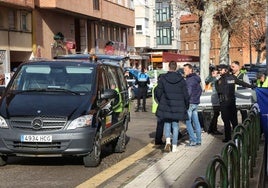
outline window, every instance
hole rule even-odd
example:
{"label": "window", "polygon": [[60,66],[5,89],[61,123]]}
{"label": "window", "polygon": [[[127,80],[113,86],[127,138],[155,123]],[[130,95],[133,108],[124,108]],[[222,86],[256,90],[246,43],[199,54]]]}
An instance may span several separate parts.
{"label": "window", "polygon": [[145,22],[145,28],[149,28],[149,21],[146,17]]}
{"label": "window", "polygon": [[0,13],[0,28],[4,27],[4,19],[2,13]]}
{"label": "window", "polygon": [[99,73],[98,76],[98,95],[99,95],[98,97],[100,98],[100,95],[104,90],[109,88],[109,83],[108,85],[107,78],[105,72],[106,71],[102,68],[101,68]]}
{"label": "window", "polygon": [[142,25],[136,25],[136,34],[142,34],[143,33],[142,30]]}
{"label": "window", "polygon": [[9,29],[15,29],[15,21],[16,23],[15,17],[16,19],[15,15],[15,11],[11,10],[10,10],[8,14],[8,19]]}
{"label": "window", "polygon": [[22,10],[23,11],[19,11],[18,14],[19,23],[17,24],[19,28],[18,29],[22,31],[31,31],[32,28],[31,23],[31,19],[32,15],[31,12],[29,12]]}
{"label": "window", "polygon": [[173,15],[172,11],[171,6],[168,2],[156,2],[156,21],[171,21],[172,13]]}
{"label": "window", "polygon": [[142,30],[142,25],[136,25],[136,30]]}
{"label": "window", "polygon": [[120,41],[120,33],[121,33],[119,28],[118,27],[114,29],[116,30],[114,31],[116,36],[116,40],[119,41]]}
{"label": "window", "polygon": [[196,50],[197,49],[197,45],[195,41],[194,43],[194,49]]}
{"label": "window", "polygon": [[96,10],[100,10],[99,0],[93,0],[93,9]]}
{"label": "window", "polygon": [[189,50],[189,44],[187,42],[185,45],[185,50]]}
{"label": "window", "polygon": [[104,26],[102,26],[103,38],[104,40],[108,40],[108,29],[106,25]]}
{"label": "window", "polygon": [[189,32],[188,27],[187,25],[185,28],[185,33],[187,34]]}
{"label": "window", "polygon": [[112,40],[113,42],[114,38],[114,27],[110,27],[110,40]]}
{"label": "window", "polygon": [[171,27],[157,27],[157,44],[160,45],[171,45],[171,44],[172,36],[171,38],[172,31]]}

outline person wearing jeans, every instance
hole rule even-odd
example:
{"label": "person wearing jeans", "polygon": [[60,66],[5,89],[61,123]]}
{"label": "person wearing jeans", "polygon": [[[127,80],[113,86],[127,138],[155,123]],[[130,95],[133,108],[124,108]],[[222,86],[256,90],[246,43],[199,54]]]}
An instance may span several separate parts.
{"label": "person wearing jeans", "polygon": [[188,145],[189,146],[201,145],[201,130],[200,121],[199,123],[197,108],[198,110],[198,104],[200,103],[200,99],[202,92],[201,84],[201,80],[199,76],[195,73],[193,72],[193,68],[191,64],[185,64],[184,67],[184,71],[188,93],[190,97],[189,103],[190,103],[188,110],[188,118],[190,119],[186,120],[187,133],[188,131],[190,141]]}
{"label": "person wearing jeans", "polygon": [[[187,120],[188,118],[187,110],[189,106],[189,97],[185,80],[184,79],[181,74],[177,73],[177,63],[173,61],[169,62],[169,71],[165,74],[162,75],[158,82],[155,93],[158,102],[158,106],[156,111],[156,115],[164,124],[164,132],[166,140],[164,151],[169,153],[172,148],[172,152],[176,152],[177,150],[179,126],[178,122]],[[171,134],[171,127],[174,130]],[[172,138],[172,143],[171,141]]]}
{"label": "person wearing jeans", "polygon": [[171,139],[170,141],[171,135],[171,127],[172,129],[172,145],[174,148],[173,147],[173,152],[177,150],[175,149],[177,145],[178,141],[179,125],[180,124],[176,121],[171,121],[173,122],[165,122],[164,124],[164,128],[165,136],[168,140],[166,141],[169,143],[171,143]]}
{"label": "person wearing jeans", "polygon": [[190,104],[188,111],[188,114],[189,120],[186,120],[186,126],[190,141],[189,146],[200,145],[201,145],[201,128],[200,123],[198,118],[198,114],[197,110],[198,106],[197,104]]}

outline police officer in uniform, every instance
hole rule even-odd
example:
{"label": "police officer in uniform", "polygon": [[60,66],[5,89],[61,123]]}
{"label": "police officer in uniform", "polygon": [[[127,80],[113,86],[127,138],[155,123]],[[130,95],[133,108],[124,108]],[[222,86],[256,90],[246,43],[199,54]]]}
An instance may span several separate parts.
{"label": "police officer in uniform", "polygon": [[[221,140],[224,142],[229,142],[227,141],[231,140],[231,136],[232,128],[234,129],[237,125],[238,124],[237,113],[236,105],[235,90],[235,85],[237,84],[243,86],[243,87],[254,88],[254,86],[240,80],[235,76],[229,73],[229,66],[224,64],[221,64],[217,66],[217,70],[218,70],[221,77],[219,79],[216,83],[215,87],[219,97],[221,116],[222,114],[222,119],[224,123],[225,139]],[[232,127],[231,129],[231,125],[232,123]]]}
{"label": "police officer in uniform", "polygon": [[138,112],[140,108],[140,101],[142,97],[143,103],[142,111],[144,112],[148,111],[146,109],[146,101],[148,86],[149,83],[150,85],[150,80],[148,74],[145,73],[144,68],[142,68],[140,74],[139,72],[137,79],[136,77],[135,85],[138,85],[137,96],[137,107],[135,111],[136,112]]}

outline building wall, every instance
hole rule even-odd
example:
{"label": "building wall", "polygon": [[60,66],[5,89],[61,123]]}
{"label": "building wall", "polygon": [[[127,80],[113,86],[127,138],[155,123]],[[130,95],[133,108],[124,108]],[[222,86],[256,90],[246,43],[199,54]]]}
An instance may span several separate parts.
{"label": "building wall", "polygon": [[74,17],[56,12],[47,10],[39,9],[35,9],[34,12],[35,19],[34,28],[34,37],[33,41],[34,45],[34,56],[36,57],[40,57],[51,58],[52,56],[52,52],[53,46],[56,41],[54,39],[54,35],[56,35],[59,31],[63,34],[66,39],[70,39],[74,40],[75,36],[74,27]]}
{"label": "building wall", "polygon": [[[104,0],[99,0],[99,10],[94,10],[93,5],[93,1],[89,0],[80,1],[74,0],[12,0],[4,0],[0,2],[0,53],[4,52],[7,56],[6,60],[11,64],[10,68],[18,66],[19,63],[34,57],[52,58],[59,50],[62,53],[77,53],[76,49],[66,49],[67,44],[72,44],[79,43],[79,52],[104,53],[105,44],[113,38],[121,54],[125,55],[129,47],[134,45],[133,31],[134,23],[134,13],[133,0],[110,1]],[[54,35],[60,32],[64,35],[63,48],[54,50],[55,42]],[[10,28],[9,19],[9,11],[13,9],[17,16],[14,28]],[[25,13],[27,13],[27,25],[23,25],[21,21]],[[100,37],[100,32],[106,34],[106,37]],[[103,27],[108,29],[103,32]],[[5,71],[11,71],[8,67]],[[110,31],[115,31],[112,35]]]}
{"label": "building wall", "polygon": [[54,9],[58,8],[67,11],[75,13],[77,13],[97,19],[105,20],[114,22],[116,23],[125,25],[129,27],[134,27],[134,23],[132,18],[134,18],[134,11],[130,9],[129,8],[122,5],[120,5],[111,1],[101,0],[99,2],[99,10],[94,10],[93,7],[93,1],[91,0],[85,0],[81,1],[75,0],[42,0],[36,0],[36,5],[41,8],[50,8]]}
{"label": "building wall", "polygon": [[29,59],[31,54],[32,48],[32,13],[33,1],[1,1],[0,4],[1,11],[0,12],[0,39],[1,37],[0,44],[0,74],[7,73],[5,72],[10,72],[13,68],[17,66],[17,62],[22,62]]}
{"label": "building wall", "polygon": [[29,8],[34,8],[34,0],[1,0],[1,3],[5,3],[7,5],[11,5],[20,6],[26,8],[26,7]]}

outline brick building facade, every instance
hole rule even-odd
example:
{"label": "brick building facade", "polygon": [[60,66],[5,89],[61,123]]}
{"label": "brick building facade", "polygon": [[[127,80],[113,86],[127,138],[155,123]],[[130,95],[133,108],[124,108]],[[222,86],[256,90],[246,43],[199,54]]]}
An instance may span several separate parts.
{"label": "brick building facade", "polygon": [[123,0],[119,2],[112,0],[86,0],[82,1],[72,0],[5,0],[0,2],[0,6],[1,10],[0,15],[0,52],[1,62],[0,73],[8,72],[22,62],[31,58],[41,57],[42,58],[53,58],[55,55],[80,52],[81,53],[105,53],[105,47],[107,43],[112,44],[113,51],[108,52],[118,55],[126,54],[129,48],[134,46],[133,30],[134,24],[134,9],[133,0]]}

